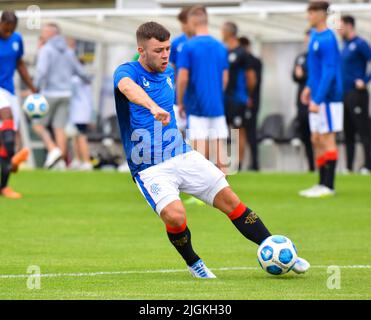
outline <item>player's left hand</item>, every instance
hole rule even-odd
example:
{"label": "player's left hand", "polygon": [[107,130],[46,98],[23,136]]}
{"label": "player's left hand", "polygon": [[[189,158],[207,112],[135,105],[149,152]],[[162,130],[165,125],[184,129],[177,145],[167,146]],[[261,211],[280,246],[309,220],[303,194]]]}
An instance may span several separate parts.
{"label": "player's left hand", "polygon": [[355,83],[356,89],[362,90],[366,88],[365,82],[361,79],[356,79]]}
{"label": "player's left hand", "polygon": [[316,113],[318,113],[320,109],[319,104],[318,106],[315,102],[311,101],[309,105],[309,112]]}
{"label": "player's left hand", "polygon": [[170,113],[158,106],[153,106],[150,111],[156,120],[161,122],[164,126],[168,125],[170,122]]}

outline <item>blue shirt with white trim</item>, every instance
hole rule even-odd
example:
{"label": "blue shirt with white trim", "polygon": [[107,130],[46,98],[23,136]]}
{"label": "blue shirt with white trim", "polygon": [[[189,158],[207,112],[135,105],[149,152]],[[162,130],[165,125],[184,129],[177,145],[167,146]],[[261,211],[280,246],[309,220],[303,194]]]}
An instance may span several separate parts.
{"label": "blue shirt with white trim", "polygon": [[366,84],[370,81],[371,77],[371,73],[367,74],[367,70],[368,62],[371,61],[371,49],[369,45],[365,40],[357,36],[350,40],[345,40],[343,48],[341,53],[342,63],[342,71],[344,92],[348,92],[351,90],[355,89],[355,81],[359,79],[363,80]]}
{"label": "blue shirt with white trim", "polygon": [[13,76],[17,67],[17,63],[19,59],[23,56],[24,51],[23,46],[23,42],[21,34],[15,31],[10,37],[6,39],[0,38],[0,87],[8,91],[13,94],[15,93],[14,88]]}
{"label": "blue shirt with white trim", "polygon": [[342,85],[340,53],[335,35],[330,29],[326,29],[326,30],[319,32],[312,30],[308,47],[308,76],[307,85],[311,90],[311,96],[313,101],[317,104],[342,101],[343,92]]}
{"label": "blue shirt with white trim", "polygon": [[193,37],[185,43],[178,59],[177,68],[181,69],[183,68],[189,70],[189,81],[184,98],[184,103],[187,115],[192,115],[206,117],[216,117],[225,115],[224,114],[223,72],[229,68],[228,59],[228,49],[220,42],[209,35],[202,35]]}
{"label": "blue shirt with white trim", "polygon": [[[114,92],[116,108],[123,146],[127,157],[128,163],[133,178],[141,171],[147,168],[160,163],[175,156],[192,150],[185,142],[182,135],[178,129],[173,108],[174,96],[174,71],[172,67],[168,66],[164,73],[150,72],[143,68],[139,61],[123,63],[116,70],[114,74]],[[127,76],[143,89],[156,104],[166,111],[170,113],[171,118],[170,122],[167,126],[163,126],[160,121],[156,121],[150,111],[146,108],[129,101],[124,94],[122,94],[118,88],[119,81]]]}

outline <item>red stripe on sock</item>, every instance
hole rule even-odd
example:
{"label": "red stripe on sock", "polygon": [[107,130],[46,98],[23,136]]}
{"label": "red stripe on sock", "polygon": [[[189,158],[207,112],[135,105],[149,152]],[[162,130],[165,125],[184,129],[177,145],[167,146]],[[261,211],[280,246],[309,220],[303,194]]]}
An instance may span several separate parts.
{"label": "red stripe on sock", "polygon": [[4,120],[0,129],[0,131],[10,130],[14,130],[14,123],[13,119],[8,119]]}
{"label": "red stripe on sock", "polygon": [[326,152],[324,156],[327,161],[333,161],[338,160],[338,150],[332,150],[334,151],[330,151]]}
{"label": "red stripe on sock", "polygon": [[6,158],[8,157],[7,150],[6,151],[5,147],[1,146],[0,149],[0,157],[2,158]]}
{"label": "red stripe on sock", "polygon": [[183,232],[187,227],[186,219],[183,224],[181,226],[177,227],[173,227],[169,225],[166,225],[166,228],[167,232],[174,234],[177,234]]}
{"label": "red stripe on sock", "polygon": [[229,220],[234,220],[240,217],[246,210],[246,206],[241,202],[233,211],[228,214],[228,217],[231,219]]}
{"label": "red stripe on sock", "polygon": [[318,168],[319,168],[323,167],[326,163],[327,159],[326,160],[325,155],[324,155],[317,157],[316,162]]}

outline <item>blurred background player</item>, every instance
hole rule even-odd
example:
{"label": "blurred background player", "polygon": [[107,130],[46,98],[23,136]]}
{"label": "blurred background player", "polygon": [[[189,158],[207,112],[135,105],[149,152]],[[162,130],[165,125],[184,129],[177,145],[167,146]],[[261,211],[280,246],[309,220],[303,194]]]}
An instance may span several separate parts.
{"label": "blurred background player", "polygon": [[188,22],[191,32],[194,36],[185,43],[177,61],[178,76],[177,79],[177,100],[180,114],[185,116],[184,111],[187,115],[187,126],[192,146],[209,159],[211,155],[209,151],[209,146],[216,146],[216,163],[222,170],[226,170],[222,165],[220,159],[222,152],[223,145],[228,137],[228,130],[225,117],[224,106],[224,93],[228,80],[228,68],[227,51],[223,44],[210,35],[208,29],[208,17],[205,7],[201,6],[195,6],[188,12]]}
{"label": "blurred background player", "polygon": [[306,85],[307,80],[308,76],[307,63],[307,49],[309,41],[310,34],[310,30],[305,32],[304,42],[305,52],[300,53],[295,59],[293,73],[293,79],[298,85],[296,102],[297,110],[297,116],[298,126],[300,137],[304,145],[308,164],[309,171],[315,171],[314,158],[309,125],[309,112],[308,105],[302,103],[301,99],[301,95]]}
{"label": "blurred background player", "polygon": [[371,73],[367,74],[367,70],[368,62],[371,61],[371,50],[369,44],[364,39],[357,35],[355,27],[355,19],[351,16],[343,16],[341,19],[341,25],[339,32],[343,39],[343,48],[341,53],[342,65],[342,71],[344,94],[344,127],[347,161],[347,169],[353,172],[353,167],[355,151],[355,137],[358,133],[363,146],[365,163],[361,169],[361,173],[369,173],[371,169],[371,133],[369,117],[369,96],[367,88],[367,84],[371,78]]}
{"label": "blurred background player", "polygon": [[[258,146],[257,127],[258,115],[260,107],[260,99],[262,78],[262,74],[263,66],[262,62],[259,58],[252,54],[251,45],[251,41],[246,37],[240,37],[239,41],[241,45],[246,51],[248,55],[249,60],[249,64],[251,68],[255,74],[255,85],[249,98],[249,107],[246,111],[246,124],[247,142],[249,143],[251,154],[251,162],[248,170],[259,171],[259,153]],[[251,88],[252,84],[249,85]]]}
{"label": "blurred background player", "polygon": [[[28,148],[24,148],[15,153],[16,149],[17,132],[19,127],[20,113],[20,108],[18,99],[15,94],[13,78],[16,69],[26,85],[32,92],[36,92],[30,77],[25,63],[22,58],[24,50],[22,37],[19,33],[15,32],[18,20],[14,12],[10,11],[3,11],[0,20],[0,149],[1,177],[0,192],[2,196],[15,199],[21,198],[21,194],[14,191],[7,185],[11,171],[16,172],[20,163],[27,160],[29,152]],[[21,144],[19,136],[18,137],[18,145]]]}
{"label": "blurred background player", "polygon": [[[131,156],[128,161],[133,178],[144,197],[165,224],[168,238],[172,244],[185,261],[191,274],[197,278],[215,278],[214,274],[209,270],[194,250],[191,241],[191,233],[187,225],[185,208],[179,196],[180,191],[194,195],[223,212],[232,222],[238,231],[247,239],[259,245],[267,238],[270,234],[260,218],[251,210],[244,205],[233,191],[226,180],[224,173],[199,153],[193,150],[185,142],[177,128],[173,110],[174,90],[174,72],[168,65],[170,46],[170,32],[161,25],[154,22],[149,22],[141,25],[137,31],[138,50],[141,56],[137,62],[124,63],[117,68],[114,74],[114,91],[118,118],[122,139],[126,154]],[[292,270],[297,273],[304,273],[310,268],[310,263],[299,257]],[[157,148],[155,144],[157,133],[162,138],[171,132],[174,134],[174,143],[169,139],[162,139],[163,143]],[[140,154],[148,150],[150,154],[149,161],[143,162]],[[136,129],[141,129],[145,134],[144,136]],[[160,162],[156,163],[156,153]],[[134,134],[136,144],[132,139]]]}
{"label": "blurred background player", "polygon": [[[87,136],[88,126],[92,122],[93,108],[93,99],[92,101],[93,94],[91,84],[84,82],[78,75],[73,75],[72,80],[72,94],[70,102],[69,119],[69,123],[73,125],[77,129],[77,133],[73,139],[73,159],[69,166],[70,169],[82,171],[91,171],[93,168],[90,158],[90,154]],[[74,51],[76,47],[76,41],[69,37],[68,42],[69,47]],[[80,58],[79,62],[84,66],[84,61]]]}
{"label": "blurred background player", "polygon": [[[184,7],[180,12],[177,17],[178,21],[179,21],[181,26],[182,34],[177,37],[172,41],[171,45],[171,49],[170,56],[169,60],[175,71],[175,79],[177,78],[178,70],[177,66],[178,62],[179,56],[185,43],[188,39],[192,37],[191,30],[189,26],[188,19],[188,14],[191,8],[192,7]],[[178,127],[183,133],[186,128],[186,119],[180,116],[179,109],[177,105],[177,101],[176,92],[175,93],[174,106],[174,110],[175,116],[177,120]]]}
{"label": "blurred background player", "polygon": [[306,197],[320,197],[331,196],[335,194],[334,185],[338,155],[336,140],[336,133],[343,131],[343,103],[340,53],[335,34],[327,26],[327,19],[329,4],[325,1],[312,1],[308,7],[308,19],[312,28],[308,50],[308,78],[307,85],[302,94],[302,104],[309,104],[309,118],[313,144],[315,152],[317,165],[319,169],[319,184],[309,189],[301,191],[299,194]]}
{"label": "blurred background player", "polygon": [[[15,94],[14,82],[13,79],[15,70],[17,70],[21,78],[28,88],[35,94],[36,90],[29,75],[26,65],[22,57],[24,52],[23,42],[21,34],[15,31],[17,27],[18,18],[13,11],[3,11],[0,20],[0,90],[8,101],[12,110],[12,114],[14,119],[14,124],[16,132],[16,150],[19,150],[22,144],[20,140],[20,136],[18,131],[20,122],[20,107],[18,98]],[[28,150],[24,148],[22,151],[24,154],[28,154]]]}
{"label": "blurred background player", "polygon": [[246,141],[246,110],[252,107],[252,102],[248,96],[251,96],[256,85],[256,75],[250,64],[250,60],[246,51],[240,44],[238,37],[237,38],[238,30],[237,25],[232,22],[226,22],[222,27],[222,38],[229,51],[228,59],[229,61],[229,79],[225,94],[225,107],[226,117],[228,125],[235,129],[239,129],[239,152],[238,156],[239,162],[239,171],[242,170],[242,165],[244,160]]}
{"label": "blurred background player", "polygon": [[181,26],[182,34],[177,37],[175,37],[171,44],[171,49],[170,56],[169,60],[173,67],[177,75],[177,64],[180,52],[181,52],[184,45],[192,36],[191,29],[188,22],[188,14],[190,10],[193,7],[184,7],[180,12],[177,17],[178,21],[179,21]]}
{"label": "blurred background player", "polygon": [[[71,94],[72,96],[72,76],[75,74],[79,75],[84,81],[89,82],[89,78],[73,52],[67,45],[65,38],[61,35],[60,28],[55,23],[49,23],[42,28],[41,35],[41,40],[44,44],[38,51],[35,80],[35,85],[48,100],[50,109],[47,115],[43,119],[33,119],[33,128],[43,141],[48,151],[44,167],[50,169],[58,163],[58,167],[62,169],[66,167],[66,161],[67,141],[65,131],[65,127],[68,121],[68,116]],[[51,136],[47,129],[49,126],[52,128],[54,137]]]}
{"label": "blurred background player", "polygon": [[22,197],[21,193],[16,192],[11,188],[8,185],[10,174],[18,171],[18,168],[21,163],[27,160],[29,152],[29,150],[25,148],[16,153],[15,154],[16,137],[15,122],[13,116],[12,109],[8,98],[4,91],[0,90],[0,195],[12,199],[18,199]]}

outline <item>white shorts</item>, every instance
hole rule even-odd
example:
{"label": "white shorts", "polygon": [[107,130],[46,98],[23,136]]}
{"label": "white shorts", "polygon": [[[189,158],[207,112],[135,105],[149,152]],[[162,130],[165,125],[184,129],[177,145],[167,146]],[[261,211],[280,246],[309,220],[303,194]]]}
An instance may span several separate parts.
{"label": "white shorts", "polygon": [[228,129],[225,116],[213,117],[201,117],[192,115],[188,115],[188,122],[187,137],[189,140],[224,139],[228,139]]}
{"label": "white shorts", "polygon": [[215,197],[217,193],[229,185],[225,178],[224,173],[198,152],[194,150],[177,156],[139,172],[135,178],[137,186],[152,208],[160,215],[161,212],[167,205],[176,200],[180,200],[179,193],[183,192],[193,196],[212,206]]}
{"label": "white shorts", "polygon": [[0,109],[8,107],[11,107],[15,128],[17,130],[19,126],[20,116],[20,107],[18,98],[14,95],[12,94],[8,91],[2,88],[0,88]]}
{"label": "white shorts", "polygon": [[342,102],[332,102],[328,103],[323,103],[319,105],[320,109],[318,113],[309,113],[309,123],[311,132],[314,133],[324,134],[334,132],[339,132],[343,131],[343,123],[344,107]]}

